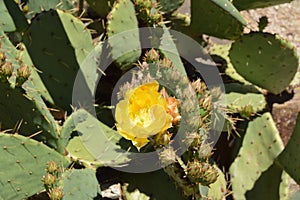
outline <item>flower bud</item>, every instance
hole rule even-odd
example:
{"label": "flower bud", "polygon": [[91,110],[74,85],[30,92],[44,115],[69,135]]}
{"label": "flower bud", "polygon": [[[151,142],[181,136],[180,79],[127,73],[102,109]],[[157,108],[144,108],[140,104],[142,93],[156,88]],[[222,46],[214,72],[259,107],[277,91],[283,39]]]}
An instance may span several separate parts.
{"label": "flower bud", "polygon": [[17,73],[18,75],[16,79],[16,84],[17,86],[21,86],[29,77],[31,73],[30,74],[30,70],[28,66],[26,65],[22,65],[21,67],[17,69]]}
{"label": "flower bud", "polygon": [[56,187],[52,189],[51,189],[48,194],[51,200],[62,200],[63,198],[63,192],[62,188]]}
{"label": "flower bud", "polygon": [[145,61],[151,63],[151,62],[155,62],[159,60],[160,56],[158,52],[152,48],[151,50],[145,53]]}
{"label": "flower bud", "polygon": [[246,107],[245,105],[239,113],[241,116],[242,117],[248,119],[253,115],[254,111],[253,106],[251,105],[246,105]]}
{"label": "flower bud", "polygon": [[25,78],[23,79],[28,79],[28,78],[30,75],[30,71],[28,66],[27,65],[23,65],[17,70],[18,76]]}
{"label": "flower bud", "polygon": [[5,62],[0,68],[0,70],[1,74],[7,77],[10,77],[12,75],[13,71],[13,67],[11,62]]}
{"label": "flower bud", "polygon": [[52,174],[58,171],[58,167],[56,163],[57,162],[55,162],[52,160],[47,162],[47,166],[46,170],[47,172]]}
{"label": "flower bud", "polygon": [[54,184],[55,184],[56,180],[56,177],[55,176],[51,174],[48,174],[43,177],[43,181],[46,186],[50,186]]}
{"label": "flower bud", "polygon": [[169,165],[175,162],[176,162],[176,155],[174,149],[171,147],[167,148],[165,148],[161,153],[160,151],[159,157],[161,162],[163,166],[164,167]]}
{"label": "flower bud", "polygon": [[171,137],[172,135],[166,132],[167,133],[158,134],[156,135],[154,140],[155,142],[155,144],[154,145],[159,147],[163,146],[167,146],[170,142],[171,141]]}
{"label": "flower bud", "polygon": [[218,175],[218,171],[212,166],[208,163],[196,161],[189,162],[187,165],[187,175],[190,180],[194,183],[199,183],[205,186],[207,186],[213,183],[217,180]]}

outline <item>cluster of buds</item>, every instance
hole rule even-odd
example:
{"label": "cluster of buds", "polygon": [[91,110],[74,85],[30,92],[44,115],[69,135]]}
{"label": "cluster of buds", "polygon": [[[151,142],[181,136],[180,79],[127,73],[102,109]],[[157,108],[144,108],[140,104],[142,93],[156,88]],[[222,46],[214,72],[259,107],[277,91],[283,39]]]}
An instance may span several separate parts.
{"label": "cluster of buds", "polygon": [[46,170],[47,174],[44,176],[42,180],[44,184],[44,186],[50,199],[51,200],[62,200],[63,198],[63,192],[62,188],[58,186],[59,175],[60,169],[56,162],[52,161],[47,162],[47,165]]}
{"label": "cluster of buds", "polygon": [[138,16],[137,16],[140,20],[141,21],[147,25],[154,25],[162,23],[163,19],[163,17],[161,13],[159,11],[158,4],[155,2],[150,1],[152,0],[136,0],[134,1],[136,10],[137,10]]}
{"label": "cluster of buds", "polygon": [[[11,62],[7,61],[6,56],[1,50],[0,52],[0,81],[3,82],[7,82],[10,77],[12,76],[14,69],[13,65]],[[30,70],[28,66],[23,64],[20,62],[21,67],[17,69],[16,86],[20,87],[29,77],[31,73],[30,74]]]}

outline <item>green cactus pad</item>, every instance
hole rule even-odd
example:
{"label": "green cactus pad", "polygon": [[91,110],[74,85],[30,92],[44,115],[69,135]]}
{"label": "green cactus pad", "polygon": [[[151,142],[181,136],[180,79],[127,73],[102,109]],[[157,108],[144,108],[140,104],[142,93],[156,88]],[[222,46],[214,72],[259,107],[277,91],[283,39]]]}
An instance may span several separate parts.
{"label": "green cactus pad", "polygon": [[257,90],[256,90],[254,86],[250,85],[244,85],[236,83],[225,84],[226,92],[226,103],[228,108],[232,111],[236,113],[242,112],[247,106],[251,106],[252,108],[253,113],[256,113],[263,110],[264,109],[266,105],[266,101],[264,95]]}
{"label": "green cactus pad", "polygon": [[74,158],[85,163],[90,163],[90,165],[118,166],[122,164],[126,163],[130,160],[127,153],[121,151],[121,147],[117,145],[122,137],[114,130],[101,122],[92,115],[83,109],[79,109],[76,115],[73,115],[74,123],[75,121],[76,126],[75,130],[80,134],[80,138],[76,137],[70,140],[67,149],[70,155],[69,156]]}
{"label": "green cactus pad", "polygon": [[79,66],[86,56],[93,48],[91,36],[83,23],[78,19],[66,12],[58,10],[49,10],[51,11],[44,12],[36,16],[32,22],[24,37],[24,42],[28,50],[32,60],[36,68],[41,71],[40,75],[56,106],[69,111],[71,110],[70,105],[72,101],[72,96],[73,84],[79,68]]}
{"label": "green cactus pad", "polygon": [[104,165],[105,164],[101,163],[93,156],[91,154],[83,144],[80,138],[80,137],[76,136],[78,137],[73,137],[69,142],[66,148],[67,152],[69,153],[68,156],[71,160],[76,161],[83,165],[87,167],[97,168],[98,167],[103,167]]}
{"label": "green cactus pad", "polygon": [[235,39],[240,36],[243,32],[243,27],[246,23],[245,21],[237,9],[233,6],[231,2],[227,0],[191,0],[191,28],[195,33],[202,34],[206,34],[217,37],[221,38],[230,39]]}
{"label": "green cactus pad", "polygon": [[178,9],[184,2],[184,0],[157,0],[157,1],[159,4],[160,10],[167,13],[171,13]]}
{"label": "green cactus pad", "polygon": [[92,200],[101,192],[100,189],[96,176],[96,172],[94,170],[90,169],[70,169],[72,170],[68,170],[63,173],[59,184],[63,189],[63,195],[64,193],[63,199],[66,200],[80,199],[85,200]]}
{"label": "green cactus pad", "polygon": [[23,199],[31,196],[40,191],[44,188],[43,183],[41,180],[44,174],[45,176],[46,163],[51,160],[55,161],[60,166],[66,167],[69,163],[64,157],[41,143],[31,139],[25,137],[20,135],[12,135],[0,133],[0,157],[1,161],[0,168],[0,182],[1,186],[0,195],[0,199]]}
{"label": "green cactus pad", "polygon": [[267,33],[254,32],[244,35],[233,43],[229,55],[231,62],[238,73],[250,82],[275,94],[279,94],[281,92],[287,87],[294,77],[298,67],[298,58],[294,49],[290,44],[274,35]]}
{"label": "green cactus pad", "polygon": [[55,148],[58,148],[57,143],[57,125],[55,121],[42,100],[35,92],[34,86],[30,86],[28,81],[24,87],[28,91],[25,97],[25,92],[22,88],[18,88],[12,89],[9,85],[4,83],[0,83],[0,97],[1,101],[0,108],[0,120],[3,130],[10,129],[15,127],[15,131],[23,135],[30,136],[38,133],[34,138],[40,141],[45,142]]}
{"label": "green cactus pad", "polygon": [[255,183],[259,178],[263,172],[267,170],[272,164],[274,160],[283,149],[283,145],[277,129],[270,113],[266,113],[261,116],[254,119],[253,121],[249,122],[247,130],[243,140],[243,143],[236,158],[230,167],[231,182],[234,198],[240,200],[245,199],[245,195],[247,191],[252,189]]}
{"label": "green cactus pad", "polygon": [[87,0],[87,1],[89,5],[99,16],[104,18],[105,17],[106,17],[108,13],[109,13],[112,8],[112,7],[114,4],[115,0]]}
{"label": "green cactus pad", "polygon": [[247,10],[251,9],[267,7],[272,6],[279,4],[288,3],[292,1],[293,0],[233,0],[233,3],[235,7],[239,10]]}
{"label": "green cactus pad", "polygon": [[294,129],[293,133],[290,139],[283,152],[278,156],[277,160],[277,164],[283,168],[299,185],[300,183],[300,172],[299,174],[300,166],[299,154],[300,140],[299,134],[300,132],[300,114],[298,114],[296,125]]}
{"label": "green cactus pad", "polygon": [[140,43],[139,39],[138,22],[136,16],[135,9],[133,3],[129,0],[119,0],[114,6],[112,10],[108,16],[107,34],[109,38],[109,43],[112,49],[112,60],[113,58],[123,71],[131,67],[130,65],[138,60],[141,54]]}
{"label": "green cactus pad", "polygon": [[0,29],[6,32],[21,31],[25,29],[28,25],[28,24],[24,15],[15,2],[16,1],[10,0],[4,0],[0,1]]}

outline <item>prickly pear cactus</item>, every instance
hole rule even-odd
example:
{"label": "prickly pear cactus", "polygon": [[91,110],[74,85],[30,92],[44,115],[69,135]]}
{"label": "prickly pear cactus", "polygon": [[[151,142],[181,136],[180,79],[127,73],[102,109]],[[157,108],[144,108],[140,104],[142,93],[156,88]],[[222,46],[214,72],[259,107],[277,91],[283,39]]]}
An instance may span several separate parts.
{"label": "prickly pear cactus", "polygon": [[119,65],[122,70],[125,70],[131,67],[130,65],[138,60],[141,54],[139,38],[138,23],[133,3],[129,0],[120,0],[115,4],[107,18],[108,18],[107,30],[107,34],[109,38],[109,44],[111,47],[112,59]]}
{"label": "prickly pear cactus", "polygon": [[60,10],[52,10],[43,12],[35,17],[24,36],[24,41],[35,67],[42,72],[40,75],[56,106],[69,111],[71,110],[70,105],[72,102],[72,96],[73,84],[79,68],[79,66],[86,56],[93,48],[91,36],[81,21],[68,13]]}
{"label": "prickly pear cactus", "polygon": [[272,34],[259,32],[253,32],[249,34],[244,35],[233,43],[229,55],[231,62],[238,73],[243,76],[246,80],[275,94],[279,94],[281,92],[287,87],[294,77],[298,67],[298,58],[294,49],[289,43]]}
{"label": "prickly pear cactus", "polygon": [[100,189],[96,176],[96,172],[94,170],[90,169],[72,169],[64,172],[61,177],[60,184],[59,184],[63,189],[63,199],[65,200],[82,199],[89,200],[93,200],[101,192]]}
{"label": "prickly pear cactus", "polygon": [[236,158],[230,167],[231,181],[232,186],[233,194],[236,199],[245,199],[245,193],[253,188],[255,183],[264,171],[266,171],[272,164],[275,158],[279,155],[283,148],[283,144],[277,130],[274,122],[270,113],[266,113],[261,116],[254,119],[253,121],[249,122],[248,127],[246,131],[246,135],[244,136],[243,143]]}
{"label": "prickly pear cactus", "polygon": [[243,27],[246,23],[245,21],[237,9],[233,6],[231,2],[227,0],[191,0],[191,28],[195,33],[202,34],[206,34],[217,37],[221,38],[230,39],[235,39],[241,35],[243,31]]}
{"label": "prickly pear cactus", "polygon": [[2,0],[0,3],[0,26],[1,30],[5,31],[5,32],[22,31],[28,26],[28,24],[25,17],[22,12],[19,8],[15,1],[9,0]]}
{"label": "prickly pear cactus", "polygon": [[41,143],[31,139],[20,135],[13,135],[7,134],[0,132],[0,158],[2,161],[0,164],[0,180],[1,186],[0,195],[0,199],[23,199],[31,196],[43,189],[43,184],[41,180],[45,172],[46,164],[49,160],[53,160],[61,166],[66,167],[68,164],[68,162],[63,156],[51,149]]}
{"label": "prickly pear cactus", "polygon": [[300,114],[298,114],[296,126],[295,127],[292,136],[289,141],[283,152],[279,155],[276,161],[278,165],[282,167],[299,185],[300,183],[300,176],[299,169],[300,163],[298,157],[298,153],[300,141],[300,138],[298,134],[300,133]]}

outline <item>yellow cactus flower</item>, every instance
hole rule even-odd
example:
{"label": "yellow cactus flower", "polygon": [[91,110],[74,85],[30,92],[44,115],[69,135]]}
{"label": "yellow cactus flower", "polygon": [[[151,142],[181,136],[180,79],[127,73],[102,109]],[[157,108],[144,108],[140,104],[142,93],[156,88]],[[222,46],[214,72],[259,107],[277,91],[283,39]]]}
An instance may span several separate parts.
{"label": "yellow cactus flower", "polygon": [[116,122],[116,126],[119,134],[125,138],[132,141],[132,142],[138,149],[138,150],[144,146],[149,142],[148,137],[155,135],[159,133],[162,133],[172,126],[173,117],[169,114],[167,112],[168,107],[166,99],[161,96],[161,93],[158,92],[159,86],[158,81],[153,81],[139,86],[126,92],[124,100],[121,100],[116,106],[115,116]]}

